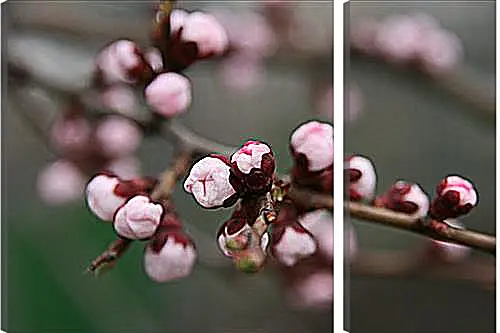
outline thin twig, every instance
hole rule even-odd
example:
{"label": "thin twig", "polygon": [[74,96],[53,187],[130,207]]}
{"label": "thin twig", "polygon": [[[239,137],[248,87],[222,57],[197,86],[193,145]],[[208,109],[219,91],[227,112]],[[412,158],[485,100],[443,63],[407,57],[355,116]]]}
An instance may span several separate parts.
{"label": "thin twig", "polygon": [[[151,195],[152,200],[165,200],[169,198],[173,191],[178,180],[182,178],[192,161],[193,156],[192,151],[182,151],[174,160],[171,166],[162,173],[159,184],[156,186]],[[103,267],[113,267],[119,258],[125,253],[132,241],[132,240],[119,237],[119,238],[111,243],[105,251],[92,261],[86,271],[92,273]]]}
{"label": "thin twig", "polygon": [[382,208],[375,207],[355,202],[344,202],[345,207],[351,217],[363,220],[374,222],[383,225],[427,236],[437,240],[445,241],[467,246],[495,255],[496,249],[496,238],[493,236],[473,231],[461,229],[457,229],[441,223],[438,228],[432,227],[432,223],[420,220],[409,215]]}

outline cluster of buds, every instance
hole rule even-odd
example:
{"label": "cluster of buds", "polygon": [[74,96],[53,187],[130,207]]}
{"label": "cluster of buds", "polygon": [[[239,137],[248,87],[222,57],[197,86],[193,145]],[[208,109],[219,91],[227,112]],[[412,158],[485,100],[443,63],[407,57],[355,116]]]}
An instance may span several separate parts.
{"label": "cluster of buds", "polygon": [[63,204],[81,197],[85,184],[90,176],[97,172],[107,170],[123,177],[132,177],[138,174],[139,163],[134,155],[142,140],[142,135],[140,129],[135,123],[120,116],[108,116],[95,119],[90,119],[85,115],[81,106],[76,101],[72,101],[69,106],[52,124],[50,136],[51,144],[59,159],[44,169],[40,174],[38,180],[38,191],[43,201],[49,204]]}
{"label": "cluster of buds", "polygon": [[416,64],[428,72],[438,74],[452,70],[460,62],[463,51],[462,41],[452,32],[442,27],[436,19],[426,14],[419,14],[406,15],[400,14],[389,16],[380,22],[374,19],[367,18],[357,21],[351,29],[351,44],[354,49],[365,54],[381,57],[391,62],[402,64]]}
{"label": "cluster of buds", "polygon": [[387,191],[381,195],[374,198],[376,183],[376,176],[375,169],[372,162],[368,158],[358,155],[352,155],[347,158],[345,169],[349,174],[350,201],[367,201],[372,202],[374,206],[381,207],[411,215],[419,219],[422,219],[428,216],[433,220],[440,221],[444,221],[448,219],[454,219],[470,212],[477,204],[477,193],[472,183],[460,176],[456,175],[450,175],[446,177],[437,185],[436,192],[436,197],[430,202],[429,198],[420,185],[403,180],[399,180],[393,183]]}
{"label": "cluster of buds", "polygon": [[157,179],[146,177],[125,180],[113,174],[105,173],[99,173],[91,179],[86,188],[86,198],[89,209],[100,219],[105,222],[112,222],[115,233],[121,238],[128,240],[147,241],[144,259],[144,268],[149,277],[158,282],[164,282],[185,277],[190,274],[196,259],[196,253],[194,243],[182,230],[182,224],[170,200],[154,200],[151,195],[152,192],[157,185]]}
{"label": "cluster of buds", "polygon": [[[263,142],[250,140],[243,145],[229,158],[221,155],[209,155],[196,162],[192,167],[184,183],[184,189],[193,196],[197,203],[206,208],[230,207],[238,203],[229,220],[223,223],[217,234],[217,242],[223,254],[233,259],[239,269],[250,272],[258,271],[263,267],[268,251],[283,266],[293,266],[303,259],[312,256],[319,250],[331,259],[333,254],[332,239],[328,239],[328,233],[315,235],[300,223],[300,219],[305,212],[303,208],[286,199],[283,194],[287,190],[283,187],[283,183],[275,174],[275,159],[271,148]],[[332,190],[333,148],[333,128],[329,124],[313,121],[299,127],[292,135],[290,146],[295,158],[292,183],[325,192]]]}
{"label": "cluster of buds", "polygon": [[[409,215],[421,221],[431,220],[430,226],[440,227],[447,226],[454,228],[463,229],[463,225],[455,219],[468,213],[477,205],[478,201],[477,193],[473,185],[469,180],[457,175],[450,175],[444,178],[436,187],[436,197],[431,201],[420,185],[402,180],[396,181],[382,194],[374,198],[376,182],[375,170],[372,163],[368,158],[357,155],[348,157],[345,169],[349,172],[350,186],[350,201],[368,201],[376,207],[381,207]],[[432,239],[431,246],[426,250],[432,257],[444,262],[456,262],[464,258],[468,251],[467,247],[461,245]]]}
{"label": "cluster of buds", "polygon": [[186,111],[191,104],[192,94],[191,84],[188,78],[180,73],[197,61],[206,59],[221,55],[225,52],[228,46],[228,39],[226,31],[214,16],[199,11],[189,12],[178,9],[171,10],[164,4],[157,9],[151,38],[153,46],[142,48],[133,41],[125,39],[116,40],[105,46],[97,56],[94,80],[94,84],[100,91],[101,101],[105,107],[113,111],[131,115],[137,112],[139,104],[139,99],[134,88],[139,88],[148,107],[156,114],[168,119],[176,116]]}

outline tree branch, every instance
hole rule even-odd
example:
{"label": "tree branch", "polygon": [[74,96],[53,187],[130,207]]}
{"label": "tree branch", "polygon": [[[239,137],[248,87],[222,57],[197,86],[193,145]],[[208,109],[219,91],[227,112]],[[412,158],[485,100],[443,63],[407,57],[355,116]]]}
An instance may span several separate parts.
{"label": "tree branch", "polygon": [[411,232],[430,237],[437,240],[450,242],[467,246],[495,255],[496,249],[496,238],[493,236],[473,231],[454,228],[444,223],[435,221],[425,221],[417,219],[409,215],[393,211],[383,208],[374,207],[359,203],[350,201],[343,204],[351,217],[372,222],[383,225]]}

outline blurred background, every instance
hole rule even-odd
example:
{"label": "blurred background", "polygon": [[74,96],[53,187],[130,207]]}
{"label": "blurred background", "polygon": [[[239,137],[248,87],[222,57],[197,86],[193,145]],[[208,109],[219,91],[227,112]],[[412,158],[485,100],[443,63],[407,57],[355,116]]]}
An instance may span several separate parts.
{"label": "blurred background", "polygon": [[[330,309],[314,309],[297,306],[281,273],[272,267],[257,275],[251,276],[240,273],[220,254],[215,241],[216,230],[230,212],[225,210],[203,211],[179,185],[173,197],[188,232],[195,240],[199,251],[198,263],[190,276],[179,281],[161,284],[151,281],[142,269],[143,244],[134,244],[113,270],[97,280],[84,273],[85,268],[115,237],[111,226],[99,222],[88,210],[81,193],[66,193],[69,182],[51,192],[52,196],[64,192],[75,199],[55,205],[40,189],[40,175],[58,159],[45,142],[52,122],[63,107],[59,92],[72,93],[87,88],[92,74],[94,57],[101,48],[111,40],[127,37],[147,46],[153,15],[151,2],[27,2],[11,0],[2,6],[3,38],[2,58],[4,66],[24,68],[32,78],[19,81],[14,75],[4,76],[4,106],[2,114],[3,148],[2,170],[3,268],[3,329],[10,332],[82,331],[87,332],[301,332],[331,332],[333,317]],[[250,137],[259,138],[269,143],[277,155],[279,171],[284,173],[292,164],[288,151],[288,142],[291,131],[303,121],[313,118],[327,120],[331,117],[332,29],[332,8],[330,3],[282,3],[268,8],[265,3],[211,2],[179,1],[179,8],[204,9],[225,18],[238,18],[239,14],[254,13],[258,18],[236,20],[242,36],[252,41],[252,29],[259,29],[258,48],[261,52],[258,61],[238,67],[230,64],[224,59],[197,63],[186,72],[193,84],[193,103],[180,121],[197,133],[226,144],[238,145]],[[145,137],[131,165],[139,161],[143,175],[157,175],[168,165],[172,154],[172,146],[162,138]]]}
{"label": "blurred background", "polygon": [[[479,205],[472,213],[460,220],[466,227],[495,235],[495,2],[403,2],[351,1],[346,7],[346,53],[349,57],[346,67],[346,81],[357,93],[348,95],[351,106],[346,108],[345,152],[362,154],[372,159],[378,175],[377,193],[381,194],[396,180],[401,179],[419,183],[432,198],[438,181],[448,174],[456,173],[471,179],[479,191]],[[370,269],[356,275],[355,266],[350,273],[347,317],[350,332],[455,332],[495,332],[495,313],[494,258],[475,251],[458,256],[456,261],[449,257],[438,267],[425,267],[416,272],[405,272],[393,267],[404,267],[406,261],[412,264],[431,246],[430,241],[421,237],[360,221],[351,220],[358,237],[359,254],[387,253],[371,258],[380,259],[380,268],[375,260]]]}

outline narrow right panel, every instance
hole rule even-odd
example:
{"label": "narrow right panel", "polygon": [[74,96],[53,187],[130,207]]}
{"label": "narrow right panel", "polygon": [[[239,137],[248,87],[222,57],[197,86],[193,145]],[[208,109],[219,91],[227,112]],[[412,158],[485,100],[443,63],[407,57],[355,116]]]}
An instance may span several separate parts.
{"label": "narrow right panel", "polygon": [[457,333],[486,333],[495,331],[495,255],[496,251],[495,140],[495,2],[413,2],[350,1],[346,10],[345,25],[346,46],[345,73],[345,118],[346,224],[346,330],[353,333],[418,333],[422,332]]}

